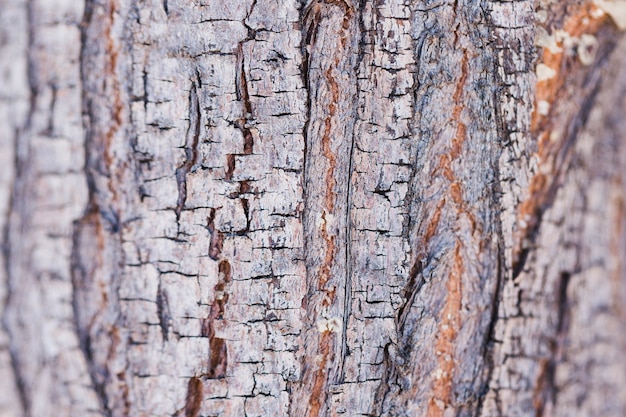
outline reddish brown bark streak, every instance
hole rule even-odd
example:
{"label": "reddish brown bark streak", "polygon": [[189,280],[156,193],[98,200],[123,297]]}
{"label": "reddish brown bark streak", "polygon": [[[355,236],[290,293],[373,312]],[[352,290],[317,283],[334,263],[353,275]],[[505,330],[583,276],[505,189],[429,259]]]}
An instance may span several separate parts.
{"label": "reddish brown bark streak", "polygon": [[[446,408],[451,402],[451,397],[454,373],[456,365],[454,351],[456,346],[455,341],[458,329],[461,323],[460,313],[462,297],[461,278],[464,272],[461,241],[457,240],[454,252],[453,264],[446,283],[447,295],[445,305],[441,313],[439,331],[435,348],[438,359],[438,368],[435,373],[432,389],[432,396],[428,404],[427,417],[442,417]],[[462,147],[466,137],[466,125],[460,120],[463,109],[463,93],[469,73],[468,66],[468,52],[464,51],[461,67],[461,75],[453,96],[456,104],[453,111],[453,119],[457,124],[457,128],[450,152],[441,157],[440,168],[444,170],[444,176],[451,182],[449,194],[459,214],[466,212],[470,218],[474,217],[468,210],[463,211],[464,202],[460,185],[450,165],[455,160],[462,154]]]}
{"label": "reddish brown bark streak", "polygon": [[188,383],[186,400],[185,411],[185,417],[197,417],[199,414],[202,402],[203,396],[203,383],[201,379],[197,377],[192,377]]}

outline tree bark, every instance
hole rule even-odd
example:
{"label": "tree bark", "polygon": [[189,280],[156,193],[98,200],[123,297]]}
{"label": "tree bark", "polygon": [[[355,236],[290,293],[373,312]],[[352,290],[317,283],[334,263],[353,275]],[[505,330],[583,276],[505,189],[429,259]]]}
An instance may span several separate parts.
{"label": "tree bark", "polygon": [[0,415],[5,416],[159,416],[626,416],[626,200],[626,1],[543,1],[259,0],[0,0],[0,229],[4,230],[0,274]]}

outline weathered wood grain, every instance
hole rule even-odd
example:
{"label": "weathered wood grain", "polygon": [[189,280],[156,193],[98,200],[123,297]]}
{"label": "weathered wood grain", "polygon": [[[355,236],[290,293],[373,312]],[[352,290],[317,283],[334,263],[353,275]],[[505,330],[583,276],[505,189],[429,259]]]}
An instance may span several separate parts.
{"label": "weathered wood grain", "polygon": [[622,32],[624,2],[434,1],[366,0],[83,0],[0,1],[0,73],[0,226],[3,231],[0,283],[0,414],[10,416],[71,415],[132,416],[623,416],[626,408],[625,331],[624,208],[626,149],[626,41]]}

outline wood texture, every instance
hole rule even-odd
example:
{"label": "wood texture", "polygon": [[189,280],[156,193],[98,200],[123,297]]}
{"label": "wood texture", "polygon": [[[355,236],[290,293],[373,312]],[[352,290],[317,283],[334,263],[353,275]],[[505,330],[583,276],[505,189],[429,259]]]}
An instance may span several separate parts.
{"label": "wood texture", "polygon": [[0,416],[30,417],[43,415],[154,416],[623,416],[626,412],[626,272],[625,268],[626,52],[624,1],[517,1],[281,0],[0,0],[0,223],[3,233],[0,279]]}

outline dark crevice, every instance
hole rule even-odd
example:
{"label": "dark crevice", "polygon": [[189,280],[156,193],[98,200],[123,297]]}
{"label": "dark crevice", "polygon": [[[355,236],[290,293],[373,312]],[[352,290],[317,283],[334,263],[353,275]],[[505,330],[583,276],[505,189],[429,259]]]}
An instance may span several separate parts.
{"label": "dark crevice", "polygon": [[253,153],[254,140],[251,131],[248,126],[249,119],[252,118],[252,108],[245,69],[245,63],[243,49],[243,44],[251,39],[246,39],[238,44],[237,53],[237,67],[238,69],[236,75],[236,91],[237,99],[243,102],[244,116],[235,121],[235,126],[241,131],[244,138],[244,149],[243,154],[248,155]]}
{"label": "dark crevice", "polygon": [[168,339],[168,334],[170,325],[172,321],[167,293],[164,291],[161,279],[159,279],[159,283],[157,293],[156,301],[157,309],[157,313],[159,321],[159,325],[161,329],[163,338],[166,342]]}
{"label": "dark crevice", "polygon": [[225,377],[228,363],[227,347],[225,339],[209,336],[209,369],[206,376],[210,379],[219,379]]}
{"label": "dark crevice", "polygon": [[568,331],[570,322],[569,309],[569,304],[567,292],[571,279],[571,274],[567,272],[562,272],[560,275],[557,296],[558,297],[557,302],[558,311],[557,320],[557,333],[559,337],[563,335]]}
{"label": "dark crevice", "polygon": [[[355,123],[351,137],[348,160],[348,173],[346,188],[345,217],[346,233],[345,258],[344,303],[343,307],[342,328],[340,368],[337,373],[338,379],[335,384],[343,383],[345,380],[345,362],[349,352],[347,337],[348,325],[351,312],[352,294],[352,275],[353,271],[352,264],[353,259],[352,252],[352,221],[351,217],[352,195],[352,183],[354,168],[354,157],[356,137],[356,123]],[[358,107],[358,99],[360,92],[361,79],[359,75],[361,65],[365,57],[365,50],[367,45],[368,33],[365,26],[364,17],[364,11],[366,7],[366,0],[360,0],[358,16],[355,20],[358,22],[359,34],[360,35],[355,64],[353,70],[357,80],[356,91],[356,103]],[[354,110],[355,116],[355,121],[359,119],[357,106]]]}
{"label": "dark crevice", "polygon": [[143,102],[144,110],[147,114],[147,105],[149,100],[148,91],[148,75],[147,71],[143,68],[142,74],[142,78],[144,94],[142,98]]}
{"label": "dark crevice", "polygon": [[243,43],[250,40],[246,39],[238,44],[236,54],[237,63],[236,82],[236,92],[237,100],[242,102],[244,107],[245,117],[250,117],[252,114],[252,106],[250,100],[250,96],[247,83],[247,79],[245,71],[245,59],[243,49]]}
{"label": "dark crevice", "polygon": [[201,110],[196,85],[197,81],[193,81],[191,87],[189,97],[189,124],[185,146],[184,146],[186,158],[185,162],[177,169],[175,174],[178,185],[178,197],[176,209],[175,210],[178,223],[179,222],[181,213],[184,208],[187,196],[187,187],[186,178],[187,174],[191,172],[197,163],[199,156],[198,146],[201,128]]}
{"label": "dark crevice", "polygon": [[223,233],[221,231],[217,230],[214,223],[217,209],[211,208],[209,212],[209,216],[207,219],[207,225],[206,227],[209,232],[210,236],[209,252],[208,254],[210,258],[216,261],[220,259],[221,254],[223,245],[224,237]]}
{"label": "dark crevice", "polygon": [[[498,255],[496,269],[496,279],[491,306],[490,317],[482,347],[482,355],[485,367],[484,378],[478,396],[474,416],[477,417],[481,415],[491,379],[495,366],[493,354],[496,340],[495,331],[499,316],[500,304],[502,300],[502,292],[507,274],[504,233],[501,214],[504,210],[502,200],[503,191],[499,181],[494,181],[491,199],[491,206],[497,208],[494,212],[494,230],[497,235],[497,251]],[[495,88],[493,94],[494,117],[496,121],[496,132],[498,138],[505,138],[508,134],[505,118],[501,117],[502,111],[499,99],[499,91]],[[499,165],[499,160],[504,148],[500,147],[498,155],[493,160],[494,177],[500,180],[501,176]],[[496,84],[500,83],[497,60],[494,60],[494,78]]]}
{"label": "dark crevice", "polygon": [[249,194],[253,193],[252,188],[251,184],[250,186],[250,181],[244,180],[239,182],[239,189],[238,193],[239,195],[244,194]]}
{"label": "dark crevice", "polygon": [[414,262],[409,273],[408,281],[403,291],[403,296],[404,300],[400,307],[398,308],[396,316],[396,328],[399,336],[405,335],[405,327],[407,318],[416,296],[419,292],[425,281],[423,274],[426,265],[425,265],[424,260],[417,258]]}
{"label": "dark crevice", "polygon": [[228,364],[228,353],[226,340],[215,336],[214,324],[216,320],[223,320],[223,316],[229,297],[226,288],[231,279],[231,264],[226,260],[221,260],[218,266],[219,279],[214,289],[215,295],[215,299],[211,306],[210,312],[208,317],[202,321],[201,328],[201,336],[209,338],[209,360],[207,373],[204,376],[210,379],[214,379],[225,378]]}
{"label": "dark crevice", "polygon": [[[530,251],[530,247],[525,247],[521,249],[521,250],[517,258],[513,263],[512,268],[512,278],[515,279],[520,275],[523,270],[529,255]],[[537,216],[538,224],[540,224],[541,216]],[[534,235],[537,233],[533,230],[530,235]]]}
{"label": "dark crevice", "polygon": [[[311,78],[311,71],[312,49],[314,45],[320,17],[318,13],[312,12],[315,0],[300,2],[301,6],[299,10],[299,27],[301,34],[300,52],[302,57],[300,65],[300,72],[306,96],[305,120],[302,127],[303,151],[301,180],[302,188],[302,200],[304,204],[304,209],[300,211],[300,216],[303,226],[303,254],[308,253],[311,244],[308,234],[307,224],[308,208],[307,202],[310,201],[309,180],[308,172],[311,149],[310,143],[312,139],[309,133],[312,121],[313,109],[312,91],[314,87]],[[308,288],[312,279],[309,265],[305,255],[305,278],[307,290],[301,301],[301,309],[304,316],[304,325],[313,326],[312,320],[307,314],[309,306],[309,292]],[[302,387],[303,382],[302,377],[300,381],[289,382],[287,387],[289,391]],[[303,370],[301,375],[305,376],[310,365],[305,364],[304,355],[299,361]],[[293,401],[289,401],[288,415],[293,415]],[[306,334],[301,334],[302,341],[306,342]]]}
{"label": "dark crevice", "polygon": [[199,67],[196,67],[195,69],[195,73],[196,77],[195,80],[197,83],[197,87],[198,89],[202,89],[203,88],[202,75]]}
{"label": "dark crevice", "polygon": [[391,390],[391,385],[396,378],[396,368],[393,360],[392,360],[390,351],[393,345],[390,341],[385,346],[383,352],[383,360],[381,364],[383,371],[379,385],[374,395],[372,408],[374,412],[373,415],[379,416],[388,410],[384,409],[385,405],[385,401]]}
{"label": "dark crevice", "polygon": [[250,226],[251,220],[249,210],[249,203],[248,199],[241,198],[240,200],[244,214],[246,218],[246,225],[244,230],[242,231],[244,234],[249,232],[250,230]]}
{"label": "dark crevice", "polygon": [[[309,30],[307,18],[307,10],[302,1],[302,6],[299,10],[301,39],[300,47],[300,51],[302,58],[299,68],[303,86],[306,92],[305,111],[305,118],[302,129],[303,146],[301,179],[302,189],[302,201],[308,201],[307,167],[308,163],[309,143],[309,127],[311,122],[312,110],[311,88],[310,81],[310,65],[311,55],[309,51],[310,41]],[[308,253],[308,238],[303,239],[303,254]],[[302,310],[306,311],[308,301],[306,296],[302,298],[301,305]],[[299,214],[300,219],[305,229],[305,221],[304,210],[301,210]],[[305,270],[305,279],[307,283],[310,281],[308,265]],[[288,411],[287,415],[292,415],[292,401],[289,401]],[[290,393],[293,389],[293,383],[289,381],[287,388]],[[302,231],[306,237],[306,230]]]}
{"label": "dark crevice", "polygon": [[[307,71],[302,73],[305,74],[308,82],[308,72],[311,56],[310,58],[309,48],[315,44],[317,35],[319,28],[319,24],[321,17],[319,10],[319,1],[314,0],[305,8],[301,11],[301,20],[304,24],[303,33],[303,40],[304,38],[303,46],[305,58],[305,62],[307,66]],[[308,88],[310,87],[308,83],[304,85]]]}
{"label": "dark crevice", "polygon": [[[482,355],[485,369],[483,373],[483,379],[477,400],[474,416],[477,417],[481,416],[484,403],[495,366],[493,354],[496,340],[495,331],[499,316],[499,310],[502,297],[502,291],[506,274],[505,253],[505,246],[504,237],[502,231],[502,222],[498,211],[495,216],[498,216],[496,223],[498,238],[498,249],[497,272],[495,286],[491,307],[490,317],[482,347]],[[499,200],[493,207],[501,207]],[[496,166],[496,178],[498,178],[498,169]]]}
{"label": "dark crevice", "polygon": [[46,134],[51,137],[54,137],[54,129],[55,131],[54,122],[54,114],[57,101],[58,89],[56,83],[52,83],[50,87],[51,87],[51,91],[52,95],[50,104],[48,122],[47,130]]}

